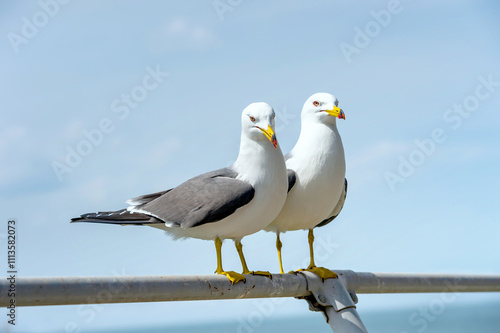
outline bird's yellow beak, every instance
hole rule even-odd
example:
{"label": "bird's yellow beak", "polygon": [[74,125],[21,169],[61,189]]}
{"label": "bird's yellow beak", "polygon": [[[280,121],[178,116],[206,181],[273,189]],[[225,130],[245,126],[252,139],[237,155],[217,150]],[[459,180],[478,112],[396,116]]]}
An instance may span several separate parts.
{"label": "bird's yellow beak", "polygon": [[274,146],[276,149],[277,147],[277,141],[276,136],[270,125],[269,124],[267,130],[261,129],[263,128],[258,127],[263,133],[271,142]]}
{"label": "bird's yellow beak", "polygon": [[344,119],[345,121],[345,115],[343,111],[339,107],[335,106],[334,105],[332,110],[323,110],[326,112],[331,116],[332,116],[336,117],[340,119]]}

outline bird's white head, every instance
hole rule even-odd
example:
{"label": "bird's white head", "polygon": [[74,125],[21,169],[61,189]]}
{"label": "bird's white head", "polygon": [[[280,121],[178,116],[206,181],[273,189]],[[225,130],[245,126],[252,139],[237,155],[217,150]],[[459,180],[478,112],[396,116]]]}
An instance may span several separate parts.
{"label": "bird's white head", "polygon": [[341,108],[338,107],[338,101],[336,97],[328,93],[317,93],[309,97],[305,103],[302,110],[301,115],[302,119],[330,124],[335,124],[337,118],[341,119],[345,119],[345,115]]}
{"label": "bird's white head", "polygon": [[242,133],[254,141],[264,141],[269,140],[276,149],[277,147],[277,141],[275,133],[275,113],[272,107],[268,104],[263,102],[252,103],[243,110],[242,115]]}

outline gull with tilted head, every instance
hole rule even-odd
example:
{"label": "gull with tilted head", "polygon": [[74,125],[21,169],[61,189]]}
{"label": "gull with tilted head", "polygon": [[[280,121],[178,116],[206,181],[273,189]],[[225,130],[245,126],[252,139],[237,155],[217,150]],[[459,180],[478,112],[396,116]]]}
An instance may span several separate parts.
{"label": "gull with tilted head", "polygon": [[305,102],[301,114],[301,131],[298,141],[290,153],[285,156],[286,166],[289,173],[290,189],[285,203],[278,217],[264,230],[276,232],[277,236],[276,244],[279,258],[280,272],[284,273],[282,263],[280,233],[288,231],[305,229],[309,230],[310,265],[307,270],[314,272],[323,279],[338,276],[333,272],[321,267],[315,267],[313,248],[314,237],[313,228],[323,226],[334,220],[343,208],[347,190],[347,181],[345,177],[345,159],[342,141],[336,126],[336,119],[345,119],[344,113],[338,106],[338,101],[333,95],[326,93],[315,93]]}
{"label": "gull with tilted head", "polygon": [[232,166],[203,174],[193,178],[172,189],[142,196],[126,201],[131,206],[118,211],[104,212],[85,214],[73,219],[72,222],[88,222],[127,225],[146,225],[164,230],[175,238],[184,238],[189,237],[215,241],[217,260],[216,273],[226,275],[232,282],[245,281],[245,276],[231,271],[224,271],[222,267],[221,248],[223,239],[233,239],[243,267],[243,274],[250,273],[246,264],[242,249],[241,239],[266,227],[279,213],[286,199],[288,184],[287,173],[283,156],[274,132],[275,124],[275,112],[267,103],[253,103],[243,110],[241,119],[242,125],[240,149],[236,162]]}

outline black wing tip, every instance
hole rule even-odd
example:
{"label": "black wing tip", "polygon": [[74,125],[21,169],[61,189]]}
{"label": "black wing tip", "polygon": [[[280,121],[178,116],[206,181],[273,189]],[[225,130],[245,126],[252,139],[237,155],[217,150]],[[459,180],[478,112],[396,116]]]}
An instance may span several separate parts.
{"label": "black wing tip", "polygon": [[71,219],[70,223],[81,222],[91,222],[88,220],[95,220],[95,218],[93,219],[89,217],[94,216],[98,213],[85,213],[87,214],[83,214],[78,217],[71,218]]}
{"label": "black wing tip", "polygon": [[138,213],[130,212],[125,209],[120,210],[112,212],[102,212],[82,214],[80,217],[76,217],[71,219],[70,223],[94,223],[107,224],[130,225],[145,225],[163,223],[165,223],[151,216],[142,213]]}
{"label": "black wing tip", "polygon": [[110,223],[112,224],[118,222],[118,221],[106,219],[101,219],[94,217],[88,216],[91,215],[97,215],[95,214],[84,214],[79,217],[73,218],[72,217],[70,223]]}
{"label": "black wing tip", "polygon": [[108,223],[113,221],[108,220],[104,220],[88,217],[87,217],[84,215],[82,215],[82,216],[74,218],[71,218],[70,224],[71,223],[79,223],[83,222],[100,223]]}
{"label": "black wing tip", "polygon": [[101,219],[97,218],[97,215],[101,214],[99,213],[85,213],[87,214],[83,214],[78,217],[71,218],[71,219],[70,223],[81,222],[105,222]]}

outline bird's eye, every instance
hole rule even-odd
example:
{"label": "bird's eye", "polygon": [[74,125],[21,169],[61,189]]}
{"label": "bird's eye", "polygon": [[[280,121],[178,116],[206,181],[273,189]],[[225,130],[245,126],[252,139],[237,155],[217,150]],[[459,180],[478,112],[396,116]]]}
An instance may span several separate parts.
{"label": "bird's eye", "polygon": [[275,119],[275,114],[272,114],[272,119]]}
{"label": "bird's eye", "polygon": [[249,116],[250,120],[253,122],[255,122],[256,119],[252,116]]}
{"label": "bird's eye", "polygon": [[320,103],[318,101],[314,101],[313,104],[315,106],[319,106]]}

